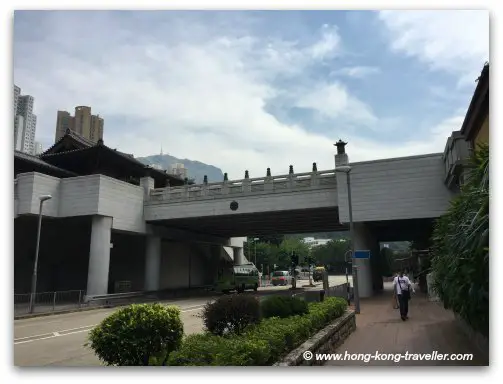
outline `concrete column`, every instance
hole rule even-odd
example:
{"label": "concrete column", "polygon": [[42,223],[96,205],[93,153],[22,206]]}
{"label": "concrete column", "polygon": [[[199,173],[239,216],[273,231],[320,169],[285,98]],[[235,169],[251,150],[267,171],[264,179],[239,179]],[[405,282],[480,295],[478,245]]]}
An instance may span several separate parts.
{"label": "concrete column", "polygon": [[161,257],[161,238],[157,236],[147,236],[146,243],[146,249],[145,258],[146,262],[145,269],[145,291],[156,291],[160,289],[160,279]]}
{"label": "concrete column", "polygon": [[243,248],[233,248],[234,264],[235,265],[241,265],[245,263],[245,258]]}
{"label": "concrete column", "polygon": [[112,217],[98,216],[93,216],[92,221],[91,239],[89,261],[88,271],[87,294],[88,296],[108,294],[108,285],[110,257]]}
{"label": "concrete column", "polygon": [[[371,297],[373,294],[373,286],[372,267],[370,259],[354,259],[355,266],[358,266],[358,282],[359,294],[361,298]],[[371,252],[370,258],[376,257],[374,243],[370,232],[364,223],[354,223],[355,239],[355,251],[362,251],[367,250]]]}
{"label": "concrete column", "polygon": [[144,199],[147,200],[149,199],[150,195],[150,190],[153,189],[154,189],[155,183],[153,178],[149,177],[144,177],[140,179],[140,185],[144,190]]}

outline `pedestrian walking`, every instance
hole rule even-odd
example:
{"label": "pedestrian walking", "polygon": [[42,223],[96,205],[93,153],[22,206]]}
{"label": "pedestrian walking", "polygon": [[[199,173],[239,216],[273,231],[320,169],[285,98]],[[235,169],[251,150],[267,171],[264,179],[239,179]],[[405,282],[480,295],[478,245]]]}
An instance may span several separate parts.
{"label": "pedestrian walking", "polygon": [[393,282],[394,288],[398,298],[401,319],[404,321],[408,319],[408,306],[411,295],[412,286],[410,281],[408,277],[404,275],[403,270],[394,278]]}

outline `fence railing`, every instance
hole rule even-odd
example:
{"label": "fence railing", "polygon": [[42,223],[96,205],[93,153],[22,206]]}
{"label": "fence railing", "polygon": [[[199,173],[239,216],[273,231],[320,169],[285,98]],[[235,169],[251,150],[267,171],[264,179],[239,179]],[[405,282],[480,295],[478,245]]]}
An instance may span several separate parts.
{"label": "fence railing", "polygon": [[149,194],[149,201],[154,203],[159,202],[188,200],[195,200],[207,198],[214,198],[225,197],[229,195],[270,193],[281,192],[288,190],[301,190],[313,188],[333,187],[337,183],[334,170],[321,171],[274,176],[268,176],[260,178],[251,178],[213,183],[208,183],[196,185],[187,185],[180,187],[171,187],[152,189]]}
{"label": "fence railing", "polygon": [[[34,294],[34,304],[32,309],[32,313],[46,313],[62,311],[88,306],[91,304],[84,303],[85,291],[83,290],[70,290],[68,291],[44,292]],[[17,316],[31,313],[30,312],[30,301],[31,293],[26,294],[14,294],[14,315]]]}
{"label": "fence railing", "polygon": [[278,291],[272,295],[282,296],[287,295],[303,299],[307,301],[317,301],[320,297],[320,292],[323,291],[323,297],[340,297],[348,300],[348,291],[351,302],[353,299],[353,291],[351,287],[348,288],[348,283],[338,284],[340,285],[331,286],[328,290],[324,290],[321,286],[314,289],[309,289],[293,293],[290,291],[283,291],[285,290]]}

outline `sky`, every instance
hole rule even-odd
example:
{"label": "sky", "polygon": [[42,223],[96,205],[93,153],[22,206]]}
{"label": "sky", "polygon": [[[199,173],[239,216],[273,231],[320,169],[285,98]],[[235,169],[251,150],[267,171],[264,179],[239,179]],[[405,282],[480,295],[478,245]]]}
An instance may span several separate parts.
{"label": "sky", "polygon": [[489,60],[489,11],[404,11],[16,11],[14,18],[14,82],[26,94],[34,96],[37,119],[37,139],[47,147],[54,143],[57,110],[73,111],[76,105],[87,105],[104,119],[104,144],[139,157],[163,152],[181,158],[196,160],[219,167],[233,179],[243,178],[246,169],[252,178],[265,176],[268,166],[273,174],[286,174],[291,164],[296,172],[309,172],[316,161],[319,170],[334,169],[335,142],[341,139],[348,142],[346,149],[351,162],[442,152],[449,135],[460,128],[484,63]]}

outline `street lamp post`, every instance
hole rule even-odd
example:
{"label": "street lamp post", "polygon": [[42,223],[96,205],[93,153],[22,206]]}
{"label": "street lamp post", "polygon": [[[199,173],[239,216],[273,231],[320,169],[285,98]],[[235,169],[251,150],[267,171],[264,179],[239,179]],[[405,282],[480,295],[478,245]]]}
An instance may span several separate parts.
{"label": "street lamp post", "polygon": [[44,195],[39,197],[40,202],[38,223],[36,248],[34,265],[33,269],[31,291],[29,308],[29,312],[32,313],[34,308],[34,302],[36,293],[37,277],[38,260],[41,229],[42,214],[43,204],[46,201],[51,199],[53,197],[50,195]]}
{"label": "street lamp post", "polygon": [[351,166],[340,166],[335,169],[336,172],[342,172],[346,174],[347,187],[348,201],[348,205],[350,225],[351,250],[352,258],[352,267],[353,287],[354,293],[355,311],[358,315],[360,312],[360,304],[358,288],[358,283],[357,268],[355,264],[355,238],[352,207],[352,202],[351,183],[350,178]]}

